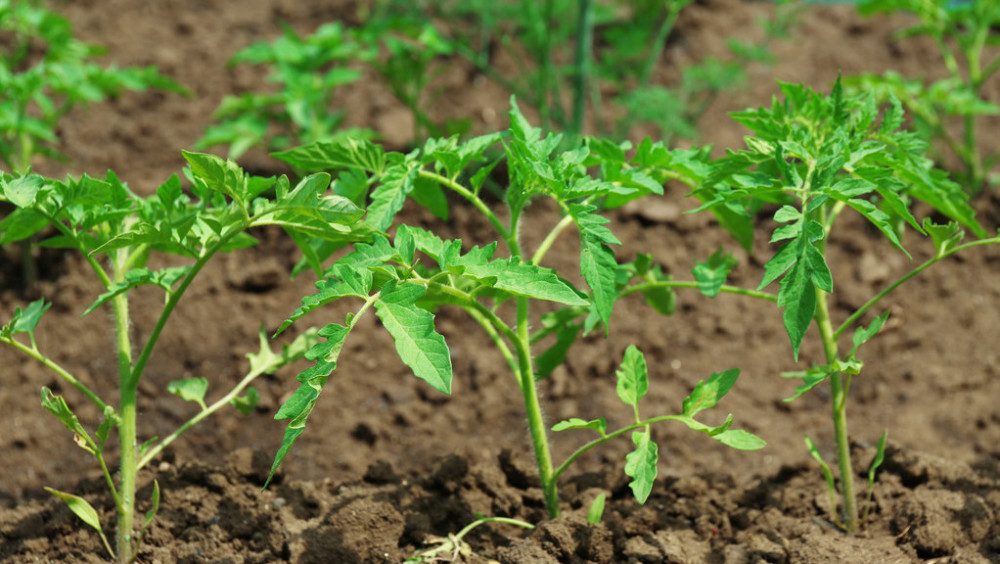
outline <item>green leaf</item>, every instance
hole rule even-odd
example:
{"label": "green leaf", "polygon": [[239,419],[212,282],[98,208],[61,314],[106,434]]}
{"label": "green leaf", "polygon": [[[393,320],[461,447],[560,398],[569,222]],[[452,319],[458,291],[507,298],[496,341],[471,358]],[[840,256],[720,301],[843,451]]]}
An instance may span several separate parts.
{"label": "green leaf", "polygon": [[699,382],[688,396],[682,403],[682,411],[685,416],[691,417],[704,410],[714,407],[722,397],[726,395],[735,383],[740,373],[737,367],[720,373],[713,373],[707,380]]}
{"label": "green leaf", "polygon": [[620,367],[616,372],[617,380],[616,391],[622,402],[634,408],[637,420],[638,403],[648,390],[648,373],[645,359],[641,351],[631,344],[626,350]]}
{"label": "green leaf", "polygon": [[326,141],[319,141],[282,152],[272,153],[273,156],[301,169],[308,171],[317,171],[347,168],[357,168],[376,174],[381,174],[386,164],[386,156],[381,146],[377,145],[366,139],[349,136]]}
{"label": "green leaf", "polygon": [[766,446],[766,442],[758,436],[741,429],[728,429],[712,436],[715,440],[732,448],[745,451],[762,449]]}
{"label": "green leaf", "polygon": [[572,418],[558,422],[551,429],[556,432],[561,431],[575,429],[592,429],[597,431],[602,437],[606,435],[607,423],[604,417],[589,421],[578,418]]}
{"label": "green leaf", "polygon": [[581,254],[580,259],[582,275],[593,292],[595,310],[607,329],[610,322],[613,306],[618,294],[615,282],[618,265],[613,252],[607,244],[593,236],[585,235],[581,241]]}
{"label": "green leaf", "polygon": [[160,488],[157,480],[154,479],[153,485],[153,489],[151,497],[151,506],[149,510],[145,512],[145,518],[143,526],[140,532],[140,541],[144,536],[147,529],[159,511],[160,499]]}
{"label": "green leaf", "polygon": [[262,324],[259,336],[259,352],[246,354],[250,364],[250,372],[260,374],[272,374],[280,368],[292,362],[303,358],[307,351],[313,348],[319,341],[317,328],[311,328],[294,339],[292,343],[283,346],[279,354],[274,353],[270,346],[265,327]]}
{"label": "green leaf", "polygon": [[116,296],[143,285],[155,285],[165,290],[168,294],[172,293],[172,286],[190,271],[191,267],[170,267],[154,272],[147,268],[135,269],[126,272],[124,281],[112,285],[107,292],[101,294],[95,301],[81,316],[87,315]]}
{"label": "green leaf", "polygon": [[411,160],[389,167],[381,177],[381,182],[372,193],[372,201],[367,210],[367,221],[374,229],[384,232],[392,225],[395,216],[402,208],[408,195],[414,190],[417,176],[419,170]]}
{"label": "green leaf", "polygon": [[800,346],[806,332],[814,317],[817,300],[816,291],[807,266],[800,262],[795,264],[782,280],[777,302],[778,307],[784,307],[783,322],[793,348],[793,357],[797,361]]}
{"label": "green leaf", "polygon": [[179,396],[186,401],[194,402],[199,404],[203,410],[206,409],[204,398],[207,392],[208,386],[208,380],[205,378],[197,377],[170,382],[167,386],[168,392]]}
{"label": "green leaf", "polygon": [[953,221],[943,225],[936,224],[929,218],[925,218],[923,225],[924,230],[931,236],[936,250],[936,256],[939,257],[943,256],[960,243],[965,234],[958,223]]}
{"label": "green leaf", "polygon": [[110,434],[110,431],[120,423],[120,419],[112,406],[106,405],[104,411],[102,421],[95,434],[98,448],[97,450],[100,451],[106,442]]}
{"label": "green leaf", "polygon": [[368,268],[360,268],[356,269],[347,267],[340,268],[334,267],[334,276],[316,282],[317,292],[309,296],[302,298],[302,304],[277,330],[274,335],[276,337],[286,330],[295,321],[314,310],[324,305],[345,297],[355,297],[366,299],[371,288],[372,282],[372,276]]}
{"label": "green leaf", "polygon": [[394,339],[397,352],[402,361],[413,370],[414,375],[424,380],[437,390],[447,394],[451,392],[452,369],[450,353],[443,337],[434,330],[434,315],[417,306],[416,302],[423,296],[426,290],[422,285],[408,284],[397,285],[394,281],[390,281],[383,287],[379,298],[375,303],[376,313]]}
{"label": "green leaf", "polygon": [[887,320],[890,312],[887,311],[874,319],[868,328],[862,327],[857,328],[852,338],[853,346],[848,357],[853,357],[861,346],[875,336]]}
{"label": "green leaf", "polygon": [[77,417],[71,410],[62,396],[56,396],[48,387],[41,387],[41,405],[67,427],[75,436],[74,441],[83,449],[92,454],[96,454],[98,447],[89,434],[80,423]]}
{"label": "green leaf", "polygon": [[535,359],[536,371],[536,379],[539,380],[548,377],[556,368],[565,362],[569,349],[576,341],[580,333],[581,324],[570,323],[562,326],[555,329],[556,337],[556,343],[541,353],[537,355]]}
{"label": "green leaf", "polygon": [[19,308],[15,308],[14,320],[11,329],[12,334],[23,333],[33,333],[43,314],[52,306],[52,302],[46,302],[43,297],[30,303],[23,311]]}
{"label": "green leaf", "polygon": [[241,206],[245,208],[254,195],[250,190],[248,179],[244,171],[235,163],[210,154],[182,151],[182,154],[187,161],[195,177],[203,182],[208,189],[225,194]]}
{"label": "green leaf", "polygon": [[27,208],[33,205],[37,194],[44,184],[44,178],[35,174],[19,177],[14,179],[9,182],[3,182],[0,186],[2,190],[1,194],[7,198],[11,203],[20,208]]}
{"label": "green leaf", "polygon": [[626,456],[625,474],[633,479],[629,484],[638,503],[644,504],[651,492],[657,473],[658,449],[657,444],[651,440],[651,434],[648,429],[643,432],[637,431],[632,434],[632,440],[637,448]]}
{"label": "green leaf", "polygon": [[329,324],[321,329],[317,334],[327,340],[313,346],[305,357],[318,361],[315,365],[305,370],[297,376],[300,386],[282,405],[274,416],[275,420],[291,419],[283,437],[282,444],[276,454],[264,488],[269,484],[287,453],[304,430],[306,422],[314,407],[320,393],[331,373],[335,370],[340,351],[349,332],[349,328],[341,325]]}
{"label": "green leaf", "polygon": [[782,401],[789,402],[793,401],[826,380],[832,374],[829,366],[821,366],[811,368],[805,371],[786,372],[781,374],[784,378],[802,378],[803,384],[795,388],[795,394],[788,398],[786,398]]}
{"label": "green leaf", "polygon": [[830,503],[832,515],[835,523],[839,522],[836,517],[837,510],[836,497],[836,489],[834,477],[830,466],[823,460],[822,455],[816,445],[809,436],[805,436],[804,439],[807,449],[811,456],[819,463],[826,482]]}
{"label": "green leaf", "polygon": [[885,453],[885,448],[887,440],[888,430],[884,430],[876,447],[876,454],[868,470],[869,499],[871,494],[871,489],[874,483],[875,475],[878,469],[883,464]]}
{"label": "green leaf", "polygon": [[103,536],[103,532],[97,511],[84,498],[47,487],[44,487],[45,491],[63,500],[72,512],[76,515],[86,524],[96,530]]}
{"label": "green leaf", "polygon": [[693,275],[699,286],[700,291],[707,297],[715,297],[719,292],[733,268],[737,265],[737,261],[731,253],[722,254],[724,250],[720,248],[712,254],[706,262],[697,262],[692,270]]}
{"label": "green leaf", "polygon": [[476,279],[493,287],[515,295],[560,303],[572,306],[586,306],[590,303],[580,296],[568,282],[560,278],[554,270],[531,264],[522,263],[516,258],[508,258],[482,264],[478,261],[462,260],[455,264],[465,266],[464,276]]}
{"label": "green leaf", "polygon": [[244,415],[248,415],[251,414],[258,404],[260,397],[256,389],[252,387],[248,387],[244,395],[233,398],[230,402],[231,405]]}

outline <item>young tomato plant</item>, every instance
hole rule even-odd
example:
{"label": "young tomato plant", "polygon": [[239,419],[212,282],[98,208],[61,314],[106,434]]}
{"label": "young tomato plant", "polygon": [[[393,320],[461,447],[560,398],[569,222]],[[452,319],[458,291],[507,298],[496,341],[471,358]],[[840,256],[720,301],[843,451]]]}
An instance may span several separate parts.
{"label": "young tomato plant", "polygon": [[[900,129],[903,122],[902,104],[893,98],[882,112],[871,95],[844,97],[839,79],[828,97],[801,86],[781,83],[784,100],[775,99],[771,107],[735,113],[734,119],[751,129],[754,135],[746,138],[747,150],[731,153],[715,162],[693,194],[704,203],[699,209],[712,210],[749,251],[753,236],[752,216],[763,209],[772,210],[776,227],[769,242],[780,245],[767,264],[759,289],[781,280],[777,300],[796,362],[808,328],[815,324],[824,359],[805,370],[785,375],[803,379],[788,402],[826,382],[830,387],[842,508],[833,520],[848,531],[856,531],[860,522],[848,442],[847,399],[852,380],[864,366],[857,356],[861,346],[877,334],[889,312],[873,318],[866,328],[858,324],[886,295],[902,283],[946,257],[969,247],[1000,242],[1000,237],[985,238],[960,246],[963,226],[983,238],[986,234],[975,218],[962,189],[922,156],[926,145],[918,135]],[[932,238],[936,255],[885,288],[837,324],[829,307],[834,291],[833,276],[827,261],[827,243],[843,210],[852,209],[873,225],[891,245],[909,256],[901,241],[901,231],[906,227]],[[917,200],[954,221],[945,226],[915,220],[909,205]],[[822,464],[833,498],[834,476],[808,437],[809,450]],[[854,328],[852,343],[846,354],[840,349],[840,338]]]}
{"label": "young tomato plant", "polygon": [[[560,153],[560,135],[543,137],[538,129],[531,127],[514,105],[509,132],[459,142],[454,138],[428,140],[422,149],[408,154],[385,153],[381,147],[362,140],[316,143],[276,155],[302,170],[345,169],[333,190],[367,204],[367,223],[378,232],[370,243],[360,243],[325,270],[317,288],[279,329],[279,333],[298,319],[340,299],[356,299],[361,305],[341,323],[329,323],[318,332],[325,339],[306,354],[316,363],[298,376],[301,386],[280,409],[275,418],[291,419],[273,465],[273,473],[301,433],[325,383],[336,367],[344,342],[361,317],[372,309],[393,338],[400,358],[415,374],[440,392],[451,393],[453,376],[449,350],[444,337],[435,330],[433,311],[440,307],[459,307],[483,328],[505,360],[521,392],[547,511],[552,518],[559,514],[557,479],[582,452],[629,432],[637,450],[627,457],[625,468],[638,501],[647,499],[656,473],[657,451],[648,426],[658,421],[675,420],[737,449],[758,449],[765,443],[748,432],[731,428],[732,416],[719,426],[708,426],[693,419],[698,412],[713,406],[734,384],[739,370],[733,369],[715,375],[697,386],[678,414],[641,419],[637,407],[649,384],[645,362],[638,350],[630,347],[618,375],[618,395],[634,412],[635,423],[609,433],[604,419],[574,419],[557,424],[555,430],[588,427],[600,435],[558,466],[553,464],[537,384],[565,359],[568,348],[579,335],[602,325],[606,332],[615,300],[630,293],[642,293],[655,309],[669,314],[673,306],[672,284],[646,256],[624,265],[617,262],[611,246],[619,244],[597,205],[616,206],[651,193],[662,193],[662,185],[624,163],[624,148],[603,141]],[[397,224],[392,238],[387,234],[406,198],[410,196],[443,217],[447,211],[444,189],[465,198],[499,234],[496,241],[485,246],[464,247],[461,240],[444,240],[428,230]],[[587,286],[581,290],[542,263],[557,238],[570,227],[576,227],[580,242],[580,273]],[[525,208],[537,198],[550,198],[563,214],[537,248],[526,249],[520,235]],[[502,159],[510,172],[503,213],[492,210],[480,194],[483,182]],[[488,147],[503,142],[503,156],[476,169]],[[548,309],[538,330],[531,329],[538,307]],[[601,178],[589,176],[587,170],[601,167]],[[540,342],[555,342],[542,351]],[[496,256],[502,247],[510,254]]]}
{"label": "young tomato plant", "polygon": [[1000,153],[983,154],[977,130],[984,116],[1000,115],[1000,107],[986,99],[984,87],[987,81],[1000,70],[1000,57],[991,47],[1000,44],[1000,35],[997,31],[1000,20],[1000,0],[973,0],[958,2],[943,0],[867,0],[857,5],[862,14],[909,12],[919,18],[920,23],[900,32],[904,36],[924,36],[933,40],[943,59],[949,77],[927,84],[921,79],[908,79],[893,70],[880,75],[867,74],[850,80],[850,86],[860,91],[873,91],[883,103],[892,95],[899,99],[914,119],[915,125],[925,138],[937,140],[929,148],[935,161],[943,164],[957,157],[961,170],[960,179],[969,193],[978,194],[989,179],[990,172],[1000,157]]}
{"label": "young tomato plant", "polygon": [[[139,543],[159,504],[159,488],[154,485],[152,506],[138,532],[135,524],[137,473],[190,427],[231,403],[245,413],[253,409],[257,395],[249,385],[260,374],[269,373],[304,354],[318,339],[310,330],[279,352],[273,352],[262,334],[260,351],[248,354],[251,369],[237,385],[210,404],[206,403],[208,380],[196,378],[171,383],[167,390],[199,405],[201,411],[164,439],[141,440],[137,435],[137,390],[165,324],[200,271],[213,256],[257,243],[247,229],[268,225],[280,225],[298,241],[320,239],[342,245],[371,235],[360,219],[363,212],[344,197],[323,195],[329,184],[329,176],[321,173],[307,177],[292,189],[287,179],[249,177],[234,164],[207,154],[184,153],[189,163],[193,198],[183,192],[180,180],[174,175],[149,198],[138,198],[110,171],[104,181],[88,177],[57,182],[36,175],[0,177],[0,200],[16,207],[0,224],[0,244],[26,240],[50,225],[55,234],[39,244],[79,251],[105,290],[85,313],[110,305],[118,360],[117,405],[102,399],[95,389],[39,348],[35,329],[50,303],[42,299],[14,312],[13,318],[0,329],[0,341],[47,366],[104,414],[94,433],[88,430],[72,411],[67,401],[42,387],[42,405],[72,431],[76,444],[95,457],[103,472],[117,513],[115,548],[106,539],[96,511],[84,498],[50,489],[100,535],[109,552],[121,562],[134,561]],[[142,343],[134,341],[129,307],[129,292],[136,287],[152,285],[164,290],[165,301],[156,324]],[[189,258],[188,265],[152,270],[146,265],[154,251]],[[118,431],[120,473],[116,482],[104,451],[113,429]],[[317,269],[323,257],[310,250],[306,257]],[[273,188],[273,199],[260,195]]]}
{"label": "young tomato plant", "polygon": [[280,86],[272,93],[247,92],[237,96],[229,95],[224,98],[213,116],[221,123],[210,127],[195,147],[202,149],[227,144],[229,158],[237,159],[255,145],[269,151],[281,150],[293,145],[342,136],[369,135],[366,131],[342,129],[345,116],[343,111],[333,109],[335,96],[339,87],[352,83],[363,75],[355,63],[370,60],[375,52],[355,39],[354,35],[337,22],[321,25],[312,35],[302,37],[290,28],[285,28],[283,36],[271,42],[259,42],[251,45],[233,56],[229,65],[245,63],[270,66],[269,81]]}
{"label": "young tomato plant", "polygon": [[74,39],[71,21],[46,9],[43,2],[36,0],[0,0],[0,30],[5,37],[3,50],[0,54],[0,161],[13,174],[25,174],[31,166],[34,155],[56,158],[63,157],[58,150],[58,123],[63,116],[75,107],[117,96],[124,90],[142,90],[152,88],[186,94],[186,90],[151,67],[118,69],[102,67],[91,61],[105,51],[101,48]]}

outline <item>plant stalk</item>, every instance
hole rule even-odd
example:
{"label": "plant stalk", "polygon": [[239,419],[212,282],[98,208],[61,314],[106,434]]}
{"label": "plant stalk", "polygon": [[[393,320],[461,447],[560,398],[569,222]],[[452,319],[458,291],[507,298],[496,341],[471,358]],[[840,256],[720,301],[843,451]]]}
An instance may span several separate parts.
{"label": "plant stalk", "polygon": [[559,499],[545,424],[539,401],[530,352],[530,336],[528,324],[528,298],[519,297],[518,301],[518,335],[517,350],[520,367],[518,376],[527,415],[530,435],[534,447],[541,485],[548,515],[551,520],[559,517]]}
{"label": "plant stalk", "polygon": [[[843,501],[842,525],[849,534],[857,530],[859,521],[859,514],[855,495],[854,478],[851,460],[846,409],[847,401],[847,376],[841,373],[830,375],[832,408],[838,464],[841,478],[841,494]],[[815,318],[823,343],[827,363],[832,364],[838,359],[838,347],[829,314],[827,292],[816,288],[817,304]]]}
{"label": "plant stalk", "polygon": [[[120,293],[112,299],[117,338],[120,398],[120,406],[118,431],[120,439],[120,486],[118,491],[116,539],[118,561],[125,564],[135,559],[135,545],[133,541],[134,516],[137,474],[137,407],[136,403],[138,379],[132,378],[132,363],[131,342],[129,334],[129,305],[126,293]],[[125,250],[119,250],[115,255],[114,276],[116,282],[123,282],[125,273],[121,265]]]}

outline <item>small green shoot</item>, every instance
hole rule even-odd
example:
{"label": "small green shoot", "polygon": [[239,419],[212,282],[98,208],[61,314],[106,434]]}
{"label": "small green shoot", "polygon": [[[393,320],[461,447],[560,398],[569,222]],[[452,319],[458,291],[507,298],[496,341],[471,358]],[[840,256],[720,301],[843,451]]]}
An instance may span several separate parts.
{"label": "small green shoot", "polygon": [[605,507],[606,498],[606,494],[602,493],[595,497],[588,511],[587,518],[588,523],[595,525],[599,524],[602,518]]}

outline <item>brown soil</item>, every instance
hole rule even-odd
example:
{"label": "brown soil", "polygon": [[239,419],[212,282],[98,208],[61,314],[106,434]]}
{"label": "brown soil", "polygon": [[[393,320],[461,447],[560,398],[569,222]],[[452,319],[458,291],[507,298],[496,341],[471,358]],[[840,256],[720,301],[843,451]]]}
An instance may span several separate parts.
{"label": "brown soil", "polygon": [[[778,374],[820,360],[820,351],[807,347],[795,366],[776,308],[725,295],[712,300],[682,293],[676,315],[660,318],[636,299],[616,305],[610,340],[594,336],[577,345],[568,364],[541,385],[547,419],[608,416],[611,426],[628,419],[614,394],[613,370],[628,343],[646,352],[653,380],[646,413],[673,413],[692,386],[712,372],[741,366],[743,376],[720,408],[770,443],[762,452],[737,452],[667,424],[654,430],[661,454],[658,482],[644,507],[632,501],[622,470],[625,442],[590,451],[562,482],[565,516],[546,522],[518,393],[499,356],[459,312],[443,310],[437,320],[452,349],[456,377],[453,397],[442,396],[406,373],[385,333],[370,319],[349,339],[337,370],[273,487],[259,489],[285,428],[271,416],[295,386],[296,366],[256,383],[263,400],[254,415],[226,411],[182,438],[142,478],[141,500],[147,500],[154,477],[163,489],[163,504],[140,554],[140,562],[399,562],[429,538],[456,532],[479,515],[517,517],[540,525],[531,533],[505,525],[486,525],[467,537],[476,558],[510,562],[662,562],[683,563],[1000,562],[1000,433],[998,361],[1000,334],[1000,248],[980,248],[932,269],[888,298],[891,325],[862,352],[866,371],[853,386],[849,414],[860,478],[865,472],[882,429],[890,429],[888,456],[875,484],[871,514],[861,535],[846,537],[826,522],[829,503],[821,473],[802,445],[807,432],[831,460],[833,445],[827,393],[822,389],[785,404],[795,385]],[[199,139],[222,95],[264,84],[257,70],[224,67],[229,56],[252,41],[277,36],[281,20],[306,33],[322,21],[356,21],[357,7],[345,2],[250,0],[235,2],[87,0],[63,5],[83,39],[110,47],[108,61],[122,65],[155,64],[193,91],[191,99],[155,93],[134,94],[69,115],[61,132],[70,163],[38,163],[37,170],[52,176],[113,171],[145,195],[183,167],[179,151]],[[87,425],[99,415],[43,367],[1,348],[0,406],[4,431],[0,436],[0,562],[104,562],[99,539],[41,487],[48,486],[85,496],[100,507],[106,528],[114,518],[99,471],[37,400],[41,385],[63,393]],[[220,259],[197,281],[166,331],[142,386],[140,437],[163,436],[193,414],[193,406],[164,393],[168,381],[205,376],[217,391],[239,380],[261,324],[274,329],[312,288],[310,275],[289,282],[293,246],[279,233],[264,231],[261,246]],[[704,141],[737,148],[743,133],[724,112],[768,102],[778,78],[826,90],[840,69],[846,74],[894,68],[911,76],[940,73],[933,50],[919,41],[892,41],[900,20],[861,20],[846,5],[806,10],[791,40],[776,45],[779,64],[751,68],[751,86],[718,101],[702,123]],[[55,303],[40,325],[39,346],[107,398],[115,389],[113,342],[100,313],[79,317],[99,291],[80,259],[46,251],[38,292]],[[675,187],[651,209],[616,214],[613,228],[625,244],[620,257],[648,251],[679,278],[719,246],[736,247],[707,216],[679,215],[691,205]],[[913,265],[856,221],[830,243],[841,317]],[[677,65],[708,55],[723,55],[726,37],[755,35],[754,18],[769,11],[767,5],[714,0],[695,5],[684,15],[660,73],[672,77]],[[444,73],[433,117],[472,117],[478,131],[503,127],[508,94],[456,63]],[[344,93],[351,124],[375,127],[393,146],[404,146],[413,122],[383,86],[371,79]],[[3,319],[25,303],[10,250],[0,270]],[[767,249],[761,241],[754,254],[741,253],[735,284],[756,286]],[[135,334],[147,335],[161,297],[139,291],[135,299]],[[459,206],[444,232],[474,239],[488,238],[471,212]],[[565,433],[554,436],[555,457],[561,460],[587,437]],[[996,229],[1000,215],[996,195],[978,201],[987,228]],[[587,524],[589,503],[602,492],[610,499],[601,524]],[[250,153],[243,163],[256,171],[281,171],[266,155]],[[905,241],[919,262],[932,250],[912,235]],[[410,222],[430,223],[426,213],[405,210]],[[539,206],[540,222],[553,213]]]}

